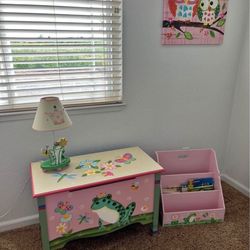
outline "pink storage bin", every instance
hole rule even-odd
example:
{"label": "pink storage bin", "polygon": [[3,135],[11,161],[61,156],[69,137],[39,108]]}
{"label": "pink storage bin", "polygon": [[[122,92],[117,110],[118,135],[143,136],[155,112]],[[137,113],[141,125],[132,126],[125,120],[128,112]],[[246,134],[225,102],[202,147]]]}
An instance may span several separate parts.
{"label": "pink storage bin", "polygon": [[[166,169],[161,177],[161,192],[162,214],[162,222],[163,226],[176,226],[181,225],[204,224],[224,221],[225,208],[220,176],[215,151],[212,149],[196,149],[192,150],[182,150],[160,151],[156,151],[157,162]],[[204,191],[182,192],[168,192],[169,188],[173,187],[177,187],[191,179],[202,178],[206,178],[211,176],[214,180],[214,190]]]}
{"label": "pink storage bin", "polygon": [[198,173],[215,172],[219,174],[215,150],[211,149],[194,149],[192,150],[183,150],[161,151],[157,151],[156,154],[158,163],[165,169],[165,173],[169,175],[174,174]]}

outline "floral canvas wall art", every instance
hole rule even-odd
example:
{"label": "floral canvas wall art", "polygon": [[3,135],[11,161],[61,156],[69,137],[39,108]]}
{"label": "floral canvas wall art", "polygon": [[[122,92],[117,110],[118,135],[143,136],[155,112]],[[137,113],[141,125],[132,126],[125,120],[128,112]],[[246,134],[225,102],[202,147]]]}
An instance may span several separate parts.
{"label": "floral canvas wall art", "polygon": [[219,44],[223,43],[227,13],[228,0],[163,0],[163,12],[162,35],[161,40],[162,44]]}

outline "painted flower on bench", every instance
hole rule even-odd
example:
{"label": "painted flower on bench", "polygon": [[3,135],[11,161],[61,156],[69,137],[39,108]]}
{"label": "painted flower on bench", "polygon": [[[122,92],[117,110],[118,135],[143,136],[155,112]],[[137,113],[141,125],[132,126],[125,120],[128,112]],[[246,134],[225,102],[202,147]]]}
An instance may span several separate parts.
{"label": "painted flower on bench", "polygon": [[70,212],[72,209],[73,211],[73,205],[69,204],[71,203],[67,201],[59,201],[57,204],[57,206],[54,211],[62,216],[59,217],[60,222],[56,227],[56,231],[64,236],[71,234],[74,231],[71,229],[67,230],[68,227],[70,227],[70,223],[72,219],[72,215]]}
{"label": "painted flower on bench", "polygon": [[101,167],[102,175],[106,177],[107,176],[112,176],[114,175],[112,171],[115,169],[116,169],[116,165],[113,163],[115,162],[109,161],[108,162],[102,163],[100,169]]}
{"label": "painted flower on bench", "polygon": [[87,160],[89,159],[81,161],[80,160],[79,166],[76,167],[76,169],[81,169],[85,170],[94,169],[98,169],[98,168],[97,164],[101,161],[99,160]]}
{"label": "painted flower on bench", "polygon": [[65,223],[59,223],[56,227],[56,232],[60,234],[61,234],[61,235],[66,237],[71,235],[73,233],[73,229],[68,229],[68,225]]}
{"label": "painted flower on bench", "polygon": [[115,169],[116,167],[116,165],[111,161],[107,161],[109,162],[102,163],[101,166],[101,170],[110,170],[111,171]]}
{"label": "painted flower on bench", "polygon": [[65,234],[66,233],[67,225],[65,223],[61,223],[57,225],[56,228],[56,232],[57,232],[61,234]]}
{"label": "painted flower on bench", "polygon": [[101,173],[101,171],[100,170],[96,170],[91,169],[84,171],[82,175],[82,177],[87,176],[89,176]]}
{"label": "painted flower on bench", "polygon": [[66,213],[61,217],[60,221],[63,222],[70,222],[72,218],[72,214],[68,213]]}
{"label": "painted flower on bench", "polygon": [[68,201],[62,202],[64,201],[59,201],[55,210],[55,213],[59,213],[59,214],[63,215],[67,213],[73,209],[73,207]]}
{"label": "painted flower on bench", "polygon": [[87,160],[80,161],[79,165],[76,167],[75,168],[75,169],[79,169],[84,170],[83,175],[82,173],[83,178],[84,176],[88,176],[100,173],[101,172],[98,166],[98,162],[99,164],[100,160],[93,160],[85,159]]}
{"label": "painted flower on bench", "polygon": [[88,159],[81,161],[77,167],[74,168],[76,169],[83,170],[83,172],[82,177],[89,176],[97,174],[101,174],[105,177],[111,176],[115,176],[114,175],[113,171],[118,168],[124,167],[123,163],[127,165],[132,163],[132,162],[136,160],[136,158],[130,153],[126,153],[121,156],[116,158],[114,161],[110,160],[102,163],[100,163],[100,160],[92,160]]}
{"label": "painted flower on bench", "polygon": [[109,176],[114,176],[113,172],[109,171],[106,171],[101,174],[106,177]]}

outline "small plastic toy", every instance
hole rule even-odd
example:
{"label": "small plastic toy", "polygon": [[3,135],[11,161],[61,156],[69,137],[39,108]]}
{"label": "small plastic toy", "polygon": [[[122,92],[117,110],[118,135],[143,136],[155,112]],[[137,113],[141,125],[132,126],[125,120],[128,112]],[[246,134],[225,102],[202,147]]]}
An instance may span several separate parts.
{"label": "small plastic toy", "polygon": [[196,191],[200,191],[213,190],[214,188],[214,181],[212,177],[207,177],[209,178],[190,179],[186,185],[186,183],[182,184],[181,185],[181,190],[182,192],[189,191],[187,192]]}
{"label": "small plastic toy", "polygon": [[187,183],[183,183],[178,187],[172,187],[164,188],[163,191],[164,193],[175,192],[186,192],[199,191],[203,191],[214,190],[214,181],[212,177],[207,177],[209,178],[205,178],[189,179]]}
{"label": "small plastic toy", "polygon": [[64,148],[67,144],[67,140],[64,138],[60,138],[59,140],[55,142],[52,148],[49,148],[48,144],[45,148],[42,149],[42,154],[48,157],[49,159],[45,161],[42,161],[41,166],[44,172],[49,171],[61,170],[70,164],[70,158],[64,156],[65,149]]}

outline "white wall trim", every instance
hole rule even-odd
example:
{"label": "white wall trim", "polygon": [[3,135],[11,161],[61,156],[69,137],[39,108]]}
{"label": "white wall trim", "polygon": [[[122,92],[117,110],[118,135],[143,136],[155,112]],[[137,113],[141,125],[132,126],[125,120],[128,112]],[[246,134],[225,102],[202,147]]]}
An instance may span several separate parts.
{"label": "white wall trim", "polygon": [[248,188],[247,187],[236,180],[225,174],[221,174],[221,177],[223,181],[224,181],[242,193],[247,196],[250,197],[250,189]]}
{"label": "white wall trim", "polygon": [[29,216],[18,218],[19,219],[10,220],[2,222],[0,222],[0,232],[8,231],[11,230],[30,225],[39,223],[38,214],[36,214],[34,215]]}

